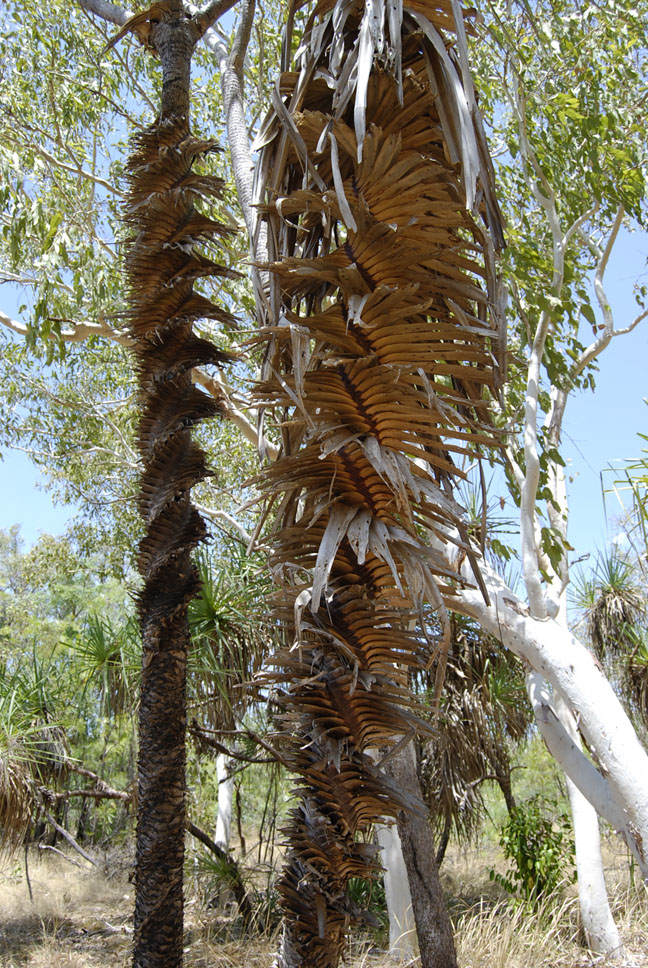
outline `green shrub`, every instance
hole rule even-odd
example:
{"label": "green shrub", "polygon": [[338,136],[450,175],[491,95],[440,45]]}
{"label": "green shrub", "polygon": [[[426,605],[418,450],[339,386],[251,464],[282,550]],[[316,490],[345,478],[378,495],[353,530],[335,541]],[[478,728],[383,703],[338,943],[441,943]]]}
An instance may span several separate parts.
{"label": "green shrub", "polygon": [[574,866],[575,849],[570,819],[566,813],[558,811],[558,803],[554,800],[535,795],[512,811],[507,821],[501,828],[499,842],[507,860],[511,862],[509,871],[504,876],[491,869],[490,878],[502,886],[508,893],[530,909],[536,910],[542,901],[555,894],[563,881],[573,882],[576,877]]}

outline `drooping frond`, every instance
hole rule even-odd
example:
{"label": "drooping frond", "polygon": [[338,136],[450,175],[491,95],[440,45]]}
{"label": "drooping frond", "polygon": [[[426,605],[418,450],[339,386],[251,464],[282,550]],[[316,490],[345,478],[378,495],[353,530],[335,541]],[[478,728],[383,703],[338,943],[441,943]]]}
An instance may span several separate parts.
{"label": "drooping frond", "polygon": [[451,488],[464,458],[493,442],[488,408],[502,378],[503,318],[495,259],[502,235],[489,160],[468,69],[463,18],[457,2],[324,0],[314,7],[292,65],[290,28],[284,39],[284,68],[259,140],[258,201],[267,223],[270,263],[260,339],[266,350],[258,400],[282,428],[282,454],[263,476],[275,512],[273,565],[287,587],[279,610],[295,641],[291,650],[276,657],[278,686],[294,741],[291,763],[304,782],[289,832],[292,847],[281,889],[288,918],[281,965],[336,966],[342,950],[345,926],[354,912],[344,890],[350,872],[375,872],[378,859],[357,839],[376,818],[393,815],[406,804],[406,794],[389,786],[369,755],[415,729],[416,719],[407,688],[407,666],[426,662],[426,638],[413,627],[424,600],[444,611],[443,598],[458,577],[432,545],[453,542],[459,556],[473,556]]}
{"label": "drooping frond", "polygon": [[[466,619],[452,613],[450,621],[452,633],[441,706],[435,724],[438,732],[423,745],[421,781],[434,830],[444,842],[452,829],[459,839],[469,839],[478,828],[483,812],[483,781],[487,778],[497,781],[511,804],[510,777],[510,743],[521,740],[529,725],[530,717],[521,665],[515,656],[502,650],[496,642]],[[434,666],[423,678],[423,682],[431,691],[434,678]]]}

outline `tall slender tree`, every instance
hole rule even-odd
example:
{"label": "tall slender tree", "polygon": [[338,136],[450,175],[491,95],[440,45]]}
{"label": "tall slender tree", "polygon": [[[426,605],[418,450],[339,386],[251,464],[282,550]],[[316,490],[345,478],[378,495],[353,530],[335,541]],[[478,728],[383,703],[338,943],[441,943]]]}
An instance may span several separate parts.
{"label": "tall slender tree", "polygon": [[143,583],[138,599],[142,638],[142,671],[139,728],[138,804],[134,960],[135,968],[175,968],[183,963],[183,875],[185,816],[186,663],[189,639],[188,604],[198,587],[198,575],[190,553],[205,536],[205,525],[191,502],[190,489],[208,474],[203,453],[191,438],[191,426],[218,411],[215,402],[191,381],[194,366],[223,362],[223,355],[213,345],[195,335],[192,327],[199,317],[229,322],[232,316],[193,289],[196,279],[234,274],[196,249],[229,231],[200,211],[199,200],[219,196],[222,180],[193,170],[194,161],[217,148],[214,142],[192,137],[189,126],[191,56],[200,35],[231,2],[212,3],[202,15],[191,18],[181,0],[164,0],[128,20],[109,47],[127,31],[136,31],[140,40],[159,56],[162,68],[161,110],[157,121],[134,138],[128,169],[130,183],[124,219],[132,230],[126,248],[129,330],[136,358],[141,410],[138,443],[143,468],[138,506],[147,530],[140,544],[139,567]]}

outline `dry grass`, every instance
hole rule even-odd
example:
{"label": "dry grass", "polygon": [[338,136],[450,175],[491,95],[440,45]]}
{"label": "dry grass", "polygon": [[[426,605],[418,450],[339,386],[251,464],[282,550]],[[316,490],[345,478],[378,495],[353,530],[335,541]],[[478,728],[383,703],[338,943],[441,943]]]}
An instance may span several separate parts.
{"label": "dry grass", "polygon": [[0,869],[0,965],[5,968],[105,968],[107,961],[115,968],[128,965],[130,961],[130,929],[132,891],[123,872],[114,877],[111,870],[99,872],[85,864],[80,868],[62,858],[48,854],[39,858],[30,853],[29,871],[34,903],[30,899],[23,865],[15,860]]}
{"label": "dry grass", "polygon": [[[130,925],[133,891],[127,879],[128,868],[119,856],[107,857],[104,872],[74,866],[62,858],[48,854],[42,858],[30,857],[30,872],[34,901],[30,903],[23,865],[17,860],[0,870],[0,967],[5,968],[106,968],[126,968],[130,963]],[[580,944],[577,903],[573,889],[567,890],[563,901],[553,909],[548,909],[540,922],[509,906],[488,878],[488,869],[498,863],[497,850],[491,846],[477,852],[453,850],[444,865],[443,878],[455,922],[459,963],[464,968],[601,968],[606,962],[589,957]],[[277,943],[276,938],[233,940],[216,935],[214,912],[191,897],[187,900],[185,968],[269,968]],[[619,968],[648,968],[648,895],[644,887],[629,885],[625,857],[608,849],[606,858],[611,894],[627,952]],[[353,941],[346,964],[350,968],[388,968],[393,962],[369,941]],[[416,960],[410,968],[419,968]]]}

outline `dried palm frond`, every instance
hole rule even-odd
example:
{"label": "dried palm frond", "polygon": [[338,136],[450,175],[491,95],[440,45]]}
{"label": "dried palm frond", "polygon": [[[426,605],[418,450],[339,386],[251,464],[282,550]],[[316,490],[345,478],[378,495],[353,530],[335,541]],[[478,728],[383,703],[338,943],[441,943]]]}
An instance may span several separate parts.
{"label": "dried palm frond", "polygon": [[0,851],[11,852],[22,844],[31,820],[35,804],[35,786],[31,768],[33,761],[29,758],[25,749],[18,738],[13,738],[13,742],[7,742],[6,736],[0,736],[0,763]]}
{"label": "dried palm frond", "polygon": [[[284,70],[260,136],[257,199],[268,226],[269,272],[260,338],[266,353],[257,399],[282,427],[282,453],[264,474],[264,485],[274,508],[274,569],[286,586],[277,609],[295,644],[277,657],[275,683],[284,707],[286,733],[294,736],[290,763],[305,783],[288,832],[292,847],[281,886],[288,921],[280,964],[324,967],[338,964],[347,923],[356,913],[344,889],[350,875],[376,873],[378,860],[357,840],[372,822],[406,807],[408,794],[389,785],[369,755],[418,726],[408,687],[408,666],[421,668],[429,659],[426,637],[413,629],[425,601],[445,612],[443,599],[458,576],[425,540],[426,531],[475,559],[452,490],[462,458],[493,442],[488,408],[503,376],[503,319],[495,256],[502,235],[491,170],[468,68],[464,22],[457,2],[321,0],[312,12],[292,70]],[[293,6],[284,40],[284,68],[292,47]]]}

